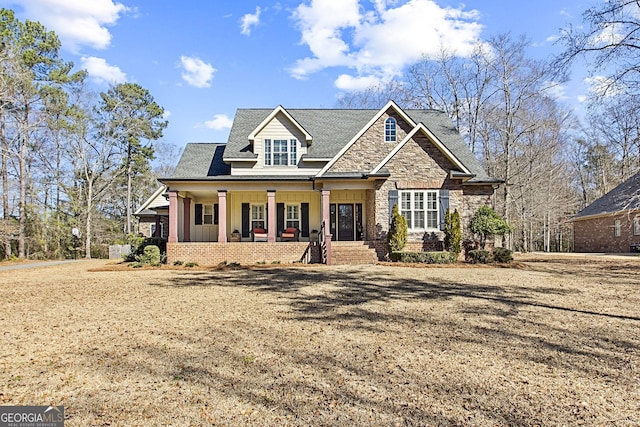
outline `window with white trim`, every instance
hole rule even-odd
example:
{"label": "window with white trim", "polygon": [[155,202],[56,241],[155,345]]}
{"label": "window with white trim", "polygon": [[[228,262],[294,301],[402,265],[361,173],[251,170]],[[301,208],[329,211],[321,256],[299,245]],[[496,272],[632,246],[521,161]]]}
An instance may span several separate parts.
{"label": "window with white trim", "polygon": [[621,235],[621,221],[619,220],[615,220],[614,225],[614,236],[616,237],[620,237]]}
{"label": "window with white trim", "polygon": [[435,190],[404,190],[399,192],[400,206],[400,212],[407,222],[408,231],[413,231],[438,230],[438,192]]}
{"label": "window with white trim", "polygon": [[257,228],[261,228],[266,229],[265,212],[265,205],[251,205],[251,229]]}
{"label": "window with white trim", "polygon": [[391,117],[390,117],[385,120],[385,142],[396,142],[397,138],[396,127],[397,124],[395,119]]}
{"label": "window with white trim", "polygon": [[297,139],[292,139],[288,140],[284,139],[264,139],[264,164],[268,166],[295,166],[297,163]]}
{"label": "window with white trim", "polygon": [[300,229],[300,206],[296,204],[297,205],[286,205],[286,223],[285,227],[288,228],[292,227]]}
{"label": "window with white trim", "polygon": [[640,217],[636,216],[637,217],[634,217],[633,227],[634,233],[636,236],[640,235]]}

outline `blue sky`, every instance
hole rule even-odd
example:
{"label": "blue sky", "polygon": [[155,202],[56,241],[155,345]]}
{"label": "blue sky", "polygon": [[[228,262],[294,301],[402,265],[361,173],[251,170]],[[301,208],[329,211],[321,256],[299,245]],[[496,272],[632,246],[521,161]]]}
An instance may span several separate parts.
{"label": "blue sky", "polygon": [[[40,21],[62,39],[62,56],[88,71],[96,90],[107,90],[109,82],[134,82],[146,87],[167,112],[169,123],[163,140],[181,147],[188,142],[225,142],[236,108],[284,106],[294,108],[316,107],[332,108],[341,93],[398,75],[404,67],[442,43],[463,53],[477,39],[509,31],[514,35],[526,34],[532,42],[531,57],[543,58],[561,50],[552,43],[567,23],[579,24],[582,12],[597,0],[548,0],[526,1],[470,0],[464,3],[448,0],[283,0],[278,2],[249,0],[183,1],[158,0],[0,0],[0,6],[13,9],[19,18]],[[564,88],[562,101],[579,108],[579,100],[589,89],[582,73],[576,73],[573,81]]]}

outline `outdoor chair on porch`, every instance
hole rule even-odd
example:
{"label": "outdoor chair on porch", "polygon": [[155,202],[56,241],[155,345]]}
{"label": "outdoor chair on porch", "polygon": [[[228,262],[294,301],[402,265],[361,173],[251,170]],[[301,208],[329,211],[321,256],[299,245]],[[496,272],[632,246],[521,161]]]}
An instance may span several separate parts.
{"label": "outdoor chair on porch", "polygon": [[252,241],[257,242],[267,242],[268,240],[268,234],[266,230],[262,228],[254,228],[252,231]]}
{"label": "outdoor chair on porch", "polygon": [[299,231],[297,228],[293,227],[288,227],[290,228],[287,228],[282,232],[280,237],[282,241],[299,241]]}

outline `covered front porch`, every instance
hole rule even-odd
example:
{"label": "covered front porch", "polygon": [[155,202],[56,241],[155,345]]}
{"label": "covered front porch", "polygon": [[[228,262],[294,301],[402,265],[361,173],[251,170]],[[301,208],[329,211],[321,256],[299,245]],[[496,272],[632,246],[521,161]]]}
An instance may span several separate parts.
{"label": "covered front porch", "polygon": [[373,240],[375,236],[375,191],[369,188],[316,188],[315,183],[306,180],[303,184],[299,182],[263,184],[263,188],[244,183],[215,188],[196,183],[180,191],[169,190],[169,230],[167,256],[168,262],[207,259],[207,264],[222,262],[307,262],[315,259],[313,246],[318,244],[322,262],[331,263],[331,241],[358,241]]}

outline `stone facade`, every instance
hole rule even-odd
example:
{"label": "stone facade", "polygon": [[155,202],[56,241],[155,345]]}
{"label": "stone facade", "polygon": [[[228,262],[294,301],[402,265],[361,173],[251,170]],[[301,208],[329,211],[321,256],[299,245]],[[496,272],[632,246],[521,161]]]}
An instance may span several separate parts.
{"label": "stone facade", "polygon": [[[389,221],[389,206],[388,195],[390,190],[417,189],[434,190],[449,189],[449,207],[452,212],[456,208],[461,215],[462,235],[469,238],[468,225],[475,211],[482,205],[490,205],[494,191],[492,185],[464,186],[457,180],[452,180],[449,175],[449,170],[455,167],[451,162],[427,137],[420,135],[405,145],[384,167],[391,172],[391,177],[382,184],[379,191],[375,191],[375,199],[377,207],[375,221],[377,234],[375,239],[386,239]],[[410,233],[409,238],[413,250],[419,247],[423,250],[439,250],[445,233],[438,231],[427,233]]]}
{"label": "stone facade", "polygon": [[[156,223],[154,216],[140,216],[138,224],[138,232],[147,237],[153,237],[151,233],[152,224]],[[168,237],[169,224],[169,220],[168,216],[161,216],[160,221],[162,225],[162,238],[167,239]]]}
{"label": "stone facade", "polygon": [[[594,252],[623,253],[630,252],[631,245],[636,244],[640,244],[640,226],[636,225],[634,231],[634,222],[640,222],[640,211],[631,211],[633,212],[589,218],[580,219],[573,222],[574,234],[574,252]],[[619,236],[616,236],[616,221],[619,221]]]}
{"label": "stone facade", "polygon": [[[403,140],[411,129],[408,123],[403,120],[399,115],[385,113],[368,129],[362,135],[344,154],[330,169],[329,172],[346,172],[359,171],[366,172],[370,171],[374,168],[395,148],[396,144]],[[394,117],[397,122],[397,142],[385,142],[384,138],[385,132],[385,120],[390,117]]]}

